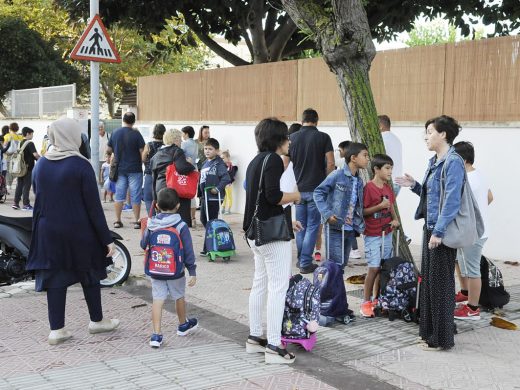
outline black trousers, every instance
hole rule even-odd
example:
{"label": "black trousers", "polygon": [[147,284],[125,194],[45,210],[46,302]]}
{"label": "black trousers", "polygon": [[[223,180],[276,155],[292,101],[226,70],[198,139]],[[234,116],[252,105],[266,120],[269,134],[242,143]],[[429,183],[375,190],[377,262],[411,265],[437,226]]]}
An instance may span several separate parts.
{"label": "black trousers", "polygon": [[26,206],[30,204],[29,196],[31,187],[32,179],[32,171],[28,171],[26,175],[17,178],[17,184],[15,192],[14,203],[19,205],[21,199],[23,201],[23,205]]}
{"label": "black trousers", "polygon": [[[65,312],[67,287],[60,287],[58,288],[48,288],[47,291],[48,313],[49,321],[51,330],[57,330],[63,328],[65,324]],[[91,321],[98,322],[103,319],[100,288],[99,284],[92,286],[86,286],[82,284],[83,292],[88,308]]]}
{"label": "black trousers", "polygon": [[[205,228],[208,222],[209,221],[218,218],[219,210],[222,203],[217,201],[212,200],[208,200],[208,218],[206,215],[206,202],[204,196],[201,200],[200,220]],[[206,243],[204,238],[204,246],[203,251],[206,252]]]}

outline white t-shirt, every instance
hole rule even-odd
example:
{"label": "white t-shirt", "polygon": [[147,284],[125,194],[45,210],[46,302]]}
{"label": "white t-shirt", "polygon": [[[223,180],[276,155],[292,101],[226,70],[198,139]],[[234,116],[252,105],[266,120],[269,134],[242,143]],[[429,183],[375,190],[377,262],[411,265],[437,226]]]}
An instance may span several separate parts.
{"label": "white t-shirt", "polygon": [[99,161],[105,161],[105,157],[108,141],[108,137],[106,133],[105,134],[104,136],[99,135]]}
{"label": "white t-shirt", "polygon": [[481,238],[487,238],[489,233],[488,228],[488,196],[489,186],[487,181],[482,173],[477,170],[472,171],[467,173],[469,183],[478,205],[482,218],[483,218],[485,231]]}
{"label": "white t-shirt", "polygon": [[385,131],[381,133],[385,147],[387,155],[391,157],[394,163],[393,168],[392,175],[392,179],[402,176],[402,146],[401,142],[397,136],[390,131]]}
{"label": "white t-shirt", "polygon": [[[282,192],[291,193],[297,191],[297,185],[292,162],[290,162],[287,168],[282,175],[280,179],[280,189]],[[292,205],[292,203],[288,204],[283,205],[284,208],[288,206]]]}

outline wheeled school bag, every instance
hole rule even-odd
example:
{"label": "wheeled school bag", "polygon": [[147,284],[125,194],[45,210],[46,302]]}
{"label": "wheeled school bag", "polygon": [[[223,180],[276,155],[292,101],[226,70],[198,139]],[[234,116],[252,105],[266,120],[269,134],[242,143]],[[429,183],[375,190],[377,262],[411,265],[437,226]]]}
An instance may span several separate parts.
{"label": "wheeled school bag", "polygon": [[[207,254],[210,261],[215,261],[216,257],[220,257],[225,261],[230,261],[231,256],[235,255],[236,247],[235,245],[232,231],[228,224],[224,220],[220,219],[220,209],[221,199],[220,192],[218,192],[219,212],[217,219],[209,220],[208,203],[208,197],[205,193],[205,205],[206,217],[208,221],[207,223],[205,235],[205,241]],[[204,189],[207,191],[214,187]]]}
{"label": "wheeled school bag", "polygon": [[509,302],[510,298],[510,294],[505,289],[501,272],[492,261],[481,255],[481,262],[480,266],[482,285],[481,292],[479,300],[479,304],[489,311],[496,308],[501,308]]}
{"label": "wheeled school bag", "polygon": [[7,193],[8,193],[7,189],[7,185],[6,180],[4,176],[0,174],[0,203],[4,203],[6,201]]}
{"label": "wheeled school bag", "polygon": [[[395,256],[388,259],[382,259],[380,274],[380,292],[377,305],[374,311],[375,315],[388,314],[389,319],[401,318],[407,322],[411,322],[415,317],[418,280],[415,264],[399,256],[399,230],[397,230],[397,242]],[[383,244],[385,234],[383,229],[382,237]],[[382,244],[382,258],[384,255],[384,249]]]}
{"label": "wheeled school bag", "polygon": [[[345,261],[344,256],[344,249],[342,246],[342,264],[339,264],[329,259],[329,234],[326,241],[326,261],[322,263],[314,272],[313,279],[314,284],[320,291],[320,325],[325,326],[335,321],[340,320],[346,324],[351,322],[355,318],[352,311],[348,307],[345,285],[343,278],[344,274],[344,270],[342,265]],[[342,242],[344,245],[344,231],[342,228]],[[330,227],[328,223],[326,227],[330,232]]]}
{"label": "wheeled school bag", "polygon": [[307,339],[312,335],[307,329],[307,324],[311,321],[318,321],[320,314],[320,290],[300,274],[291,277],[286,295],[284,312],[282,326],[282,336],[289,339]]}

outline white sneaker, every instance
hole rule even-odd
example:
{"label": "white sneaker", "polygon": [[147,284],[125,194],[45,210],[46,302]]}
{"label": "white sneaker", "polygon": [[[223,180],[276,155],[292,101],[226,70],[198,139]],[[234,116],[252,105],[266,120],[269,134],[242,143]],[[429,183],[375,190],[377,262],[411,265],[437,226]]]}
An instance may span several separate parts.
{"label": "white sneaker", "polygon": [[89,328],[89,333],[94,334],[98,333],[109,332],[115,329],[119,326],[120,322],[118,319],[104,319],[98,322],[96,322],[90,321],[88,328]]}
{"label": "white sneaker", "polygon": [[56,345],[65,341],[71,338],[72,334],[67,330],[65,328],[61,328],[61,329],[51,331],[48,337],[48,343],[51,345]]}
{"label": "white sneaker", "polygon": [[361,254],[359,250],[360,249],[355,249],[357,250],[352,250],[351,249],[349,258],[354,259],[359,259],[361,258]]}

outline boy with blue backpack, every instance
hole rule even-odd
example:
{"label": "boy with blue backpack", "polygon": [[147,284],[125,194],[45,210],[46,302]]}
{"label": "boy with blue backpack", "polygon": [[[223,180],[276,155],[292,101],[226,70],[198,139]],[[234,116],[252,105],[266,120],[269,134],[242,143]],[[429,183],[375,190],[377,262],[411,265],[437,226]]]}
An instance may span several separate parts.
{"label": "boy with blue backpack", "polygon": [[161,319],[164,302],[169,294],[175,302],[176,310],[179,321],[177,335],[184,336],[197,328],[198,322],[196,318],[187,318],[185,301],[184,297],[186,281],[185,272],[185,267],[190,275],[187,286],[193,287],[196,282],[196,265],[191,235],[188,227],[177,212],[181,203],[176,191],[169,188],[163,188],[157,195],[157,201],[158,215],[148,218],[141,242],[141,246],[145,251],[145,273],[151,278],[153,302],[152,313],[153,333],[150,340],[150,347],[159,348],[164,340],[161,330]]}

